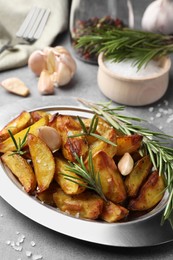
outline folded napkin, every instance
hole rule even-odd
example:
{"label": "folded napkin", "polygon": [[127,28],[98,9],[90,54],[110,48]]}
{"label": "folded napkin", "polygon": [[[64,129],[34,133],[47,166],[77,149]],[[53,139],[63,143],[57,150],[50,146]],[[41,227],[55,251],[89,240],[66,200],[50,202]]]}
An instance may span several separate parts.
{"label": "folded napkin", "polygon": [[32,7],[36,6],[41,8],[50,9],[50,14],[47,22],[43,32],[41,36],[37,41],[30,45],[30,44],[25,45],[19,44],[16,46],[15,51],[5,50],[0,55],[0,71],[17,68],[26,65],[30,54],[35,50],[42,49],[47,46],[51,45],[59,33],[60,33],[67,29],[68,23],[68,16],[69,0],[28,0],[30,1],[16,0],[8,1],[0,0],[0,47],[7,41],[16,37],[15,35],[26,16]]}

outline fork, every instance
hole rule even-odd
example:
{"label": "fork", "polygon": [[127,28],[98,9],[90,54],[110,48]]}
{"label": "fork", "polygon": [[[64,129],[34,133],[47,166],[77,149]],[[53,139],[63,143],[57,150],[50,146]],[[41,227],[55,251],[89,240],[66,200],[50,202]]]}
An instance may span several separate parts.
{"label": "fork", "polygon": [[50,14],[50,10],[37,7],[33,7],[29,12],[18,30],[16,33],[16,38],[7,41],[0,49],[0,53],[1,53],[6,49],[14,48],[13,47],[16,43],[26,44],[28,43],[31,44],[37,40],[38,39],[39,39],[44,29]]}

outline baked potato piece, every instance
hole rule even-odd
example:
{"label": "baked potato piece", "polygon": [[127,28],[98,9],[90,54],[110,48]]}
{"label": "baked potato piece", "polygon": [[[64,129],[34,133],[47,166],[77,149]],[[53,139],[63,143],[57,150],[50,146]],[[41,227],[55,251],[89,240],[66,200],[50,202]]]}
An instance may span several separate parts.
{"label": "baked potato piece", "polygon": [[55,163],[53,155],[48,147],[40,138],[35,136],[35,135],[29,133],[27,138],[27,142],[31,156],[32,161],[36,178],[38,185],[38,192],[41,192],[47,189],[53,179],[55,171]]}
{"label": "baked potato piece", "polygon": [[46,116],[50,117],[48,118],[51,119],[52,115],[46,111],[42,110],[35,110],[37,111],[32,111],[30,112],[32,120],[33,124],[34,123],[41,119],[42,117]]}
{"label": "baked potato piece", "polygon": [[56,206],[56,205],[53,199],[53,194],[57,191],[59,187],[58,183],[53,181],[50,185],[49,188],[42,192],[38,193],[37,192],[37,197],[41,202],[52,206]]}
{"label": "baked potato piece", "polygon": [[36,179],[35,175],[31,166],[23,157],[18,154],[12,154],[12,152],[8,151],[1,156],[2,161],[11,171],[18,179],[21,184],[22,184],[24,188],[27,193],[34,191],[36,187]]}
{"label": "baked potato piece", "polygon": [[120,174],[116,165],[113,159],[107,155],[108,154],[103,151],[99,151],[99,152],[93,155],[93,160],[94,170],[96,174],[99,174],[102,188],[104,194],[107,199],[115,203],[121,203],[125,201],[126,197],[126,192],[123,180],[121,174]]}
{"label": "baked potato piece", "polygon": [[145,184],[143,185],[141,189],[138,197],[134,199],[131,199],[128,206],[128,209],[132,211],[144,211],[150,209],[158,204],[159,202],[162,198],[164,194],[165,187],[165,183],[163,177],[159,175],[157,171],[154,171],[149,177]]}
{"label": "baked potato piece", "polygon": [[109,223],[118,222],[120,220],[121,220],[128,216],[129,210],[125,208],[124,207],[117,204],[115,204],[110,201],[106,202],[104,202],[102,213],[101,212],[100,218],[105,221]]}
{"label": "baked potato piece", "polygon": [[24,111],[19,114],[21,115],[19,115],[8,123],[0,132],[0,142],[4,141],[5,140],[10,137],[8,130],[10,130],[11,131],[13,135],[24,129],[30,125],[31,123],[31,116],[29,112],[25,111]]}
{"label": "baked potato piece", "polygon": [[129,197],[136,197],[139,190],[141,186],[147,177],[150,173],[152,168],[152,163],[150,159],[149,155],[145,155],[147,156],[141,158],[135,165],[133,169],[129,175],[127,175],[127,176],[124,183],[125,183],[126,190]]}
{"label": "baked potato piece", "polygon": [[90,191],[86,191],[78,195],[73,195],[73,196],[65,194],[62,190],[63,189],[59,188],[58,191],[53,194],[53,198],[58,208],[64,212],[68,213],[71,215],[76,216],[81,218],[92,219],[92,220],[97,219],[102,211],[103,205],[103,201],[99,196],[94,193]]}
{"label": "baked potato piece", "polygon": [[134,135],[130,135],[118,136],[116,140],[117,145],[117,149],[116,154],[117,156],[121,156],[127,152],[130,153],[132,153],[136,151],[140,148],[142,141],[143,137],[141,135],[135,134]]}
{"label": "baked potato piece", "polygon": [[[112,158],[113,158],[117,151],[117,146],[113,146],[112,144],[108,144],[108,143],[103,141],[99,139],[98,140],[91,144],[90,146],[90,150],[91,150],[93,155],[100,151],[104,151],[105,153]],[[116,129],[110,128],[109,130],[104,133],[103,137],[110,141],[111,141],[111,142],[116,144],[117,134],[115,130]]]}
{"label": "baked potato piece", "polygon": [[[85,187],[66,179],[66,177],[62,174],[67,174],[70,176],[76,177],[79,178],[75,173],[67,171],[67,167],[68,163],[63,157],[59,156],[57,157],[55,157],[55,173],[54,178],[60,186],[65,193],[73,195],[74,194],[78,194],[84,191],[85,189]],[[76,180],[79,182],[80,182],[80,180]],[[83,183],[82,181],[81,179],[81,183]]]}
{"label": "baked potato piece", "polygon": [[[17,143],[19,140],[23,140],[24,136],[25,136],[27,131],[28,131],[28,128],[30,128],[29,133],[36,135],[38,134],[38,128],[42,126],[47,125],[49,120],[48,117],[49,116],[44,116],[44,117],[40,119],[40,120],[28,127],[15,134],[14,137]],[[16,148],[13,141],[11,137],[10,137],[4,141],[0,143],[0,151],[1,153],[5,153],[7,151],[15,151],[16,149]]]}
{"label": "baked potato piece", "polygon": [[77,121],[72,118],[74,117],[63,115],[57,115],[50,121],[49,125],[56,128],[56,129],[59,133],[62,139],[62,152],[65,158],[70,161],[75,161],[75,155],[76,153],[79,157],[81,156],[85,157],[87,155],[88,149],[88,144],[85,137],[83,136],[69,138],[68,136],[71,135],[75,135],[81,133],[82,129],[81,125]]}

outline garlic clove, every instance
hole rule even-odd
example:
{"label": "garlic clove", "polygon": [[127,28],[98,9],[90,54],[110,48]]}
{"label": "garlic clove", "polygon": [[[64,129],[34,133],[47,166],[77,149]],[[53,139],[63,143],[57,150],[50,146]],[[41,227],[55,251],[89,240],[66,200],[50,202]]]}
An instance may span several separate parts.
{"label": "garlic clove", "polygon": [[41,73],[41,74],[38,81],[38,89],[41,94],[53,94],[54,92],[54,84],[52,80],[51,76],[47,70],[43,70]]}
{"label": "garlic clove", "polygon": [[54,52],[52,50],[48,50],[50,51],[47,51],[46,60],[47,65],[47,69],[50,74],[54,73],[56,70],[56,58]]}
{"label": "garlic clove", "polygon": [[9,92],[17,95],[22,96],[24,97],[29,95],[30,91],[29,90],[23,81],[22,82],[19,78],[13,77],[12,78],[8,78],[4,80],[0,83],[0,85],[4,88]]}
{"label": "garlic clove", "polygon": [[57,132],[55,128],[48,126],[43,126],[38,129],[38,134],[39,138],[40,138],[45,142],[52,152],[54,152],[60,149],[61,145],[61,137],[59,133]]}
{"label": "garlic clove", "polygon": [[59,85],[57,86],[63,86],[67,84],[68,84],[72,77],[71,71],[64,63],[60,62],[59,64],[58,62],[57,69],[56,73],[54,73],[54,78],[55,82]]}
{"label": "garlic clove", "polygon": [[125,153],[122,157],[118,163],[118,168],[120,172],[123,176],[127,176],[132,170],[134,166],[134,162],[133,159],[129,153]]}
{"label": "garlic clove", "polygon": [[63,62],[71,71],[71,75],[73,76],[76,71],[76,67],[77,68],[75,60],[73,59],[71,55],[62,54],[60,58],[61,62]]}
{"label": "garlic clove", "polygon": [[55,48],[54,46],[54,51],[55,55],[64,54],[68,54],[66,55],[71,54],[69,52],[65,47],[61,46],[56,46]]}
{"label": "garlic clove", "polygon": [[28,66],[38,77],[41,74],[42,70],[46,69],[46,65],[45,56],[44,52],[37,50],[38,51],[34,51],[30,56],[28,60]]}

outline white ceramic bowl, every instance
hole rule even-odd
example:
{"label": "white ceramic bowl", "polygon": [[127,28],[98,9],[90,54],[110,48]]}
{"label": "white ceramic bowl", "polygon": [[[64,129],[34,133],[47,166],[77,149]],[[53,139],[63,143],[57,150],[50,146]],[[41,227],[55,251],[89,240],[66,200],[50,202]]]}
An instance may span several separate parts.
{"label": "white ceramic bowl", "polygon": [[98,81],[98,85],[103,94],[112,100],[118,103],[131,106],[141,106],[150,104],[160,99],[165,93],[167,89],[169,81],[169,72],[171,65],[171,61],[169,57],[165,56],[159,60],[159,68],[160,66],[159,72],[150,74],[145,76],[141,76],[135,77],[131,76],[127,76],[114,72],[105,65],[103,52],[98,56],[98,63],[99,65],[97,81]]}

